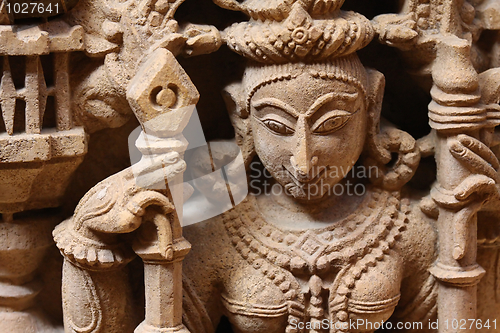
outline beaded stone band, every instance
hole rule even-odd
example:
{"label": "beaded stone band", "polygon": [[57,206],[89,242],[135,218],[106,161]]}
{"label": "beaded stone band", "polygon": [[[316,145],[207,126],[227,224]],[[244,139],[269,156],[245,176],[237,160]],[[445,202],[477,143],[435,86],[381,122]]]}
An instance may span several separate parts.
{"label": "beaded stone band", "polygon": [[355,53],[347,56],[339,58],[333,58],[323,62],[311,63],[291,63],[268,65],[252,62],[247,65],[242,81],[242,85],[245,90],[243,95],[247,97],[245,102],[247,114],[250,110],[250,103],[253,96],[261,87],[274,82],[293,79],[305,73],[317,78],[325,80],[337,80],[342,81],[356,87],[366,101],[367,95],[368,79],[366,70]]}

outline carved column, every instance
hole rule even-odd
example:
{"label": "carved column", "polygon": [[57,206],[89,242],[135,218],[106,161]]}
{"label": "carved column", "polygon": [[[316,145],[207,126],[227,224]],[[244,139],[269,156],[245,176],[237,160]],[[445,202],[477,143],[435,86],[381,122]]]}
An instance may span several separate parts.
{"label": "carved column", "polygon": [[[167,215],[149,212],[145,215],[142,228],[134,244],[134,250],[143,259],[145,272],[146,318],[136,329],[134,333],[158,333],[169,332],[190,333],[182,324],[182,261],[192,247],[182,236],[181,218],[182,218],[183,193],[182,174],[170,169],[168,165],[171,156],[179,156],[182,160],[188,144],[182,133],[193,112],[199,97],[197,90],[175,58],[168,50],[159,48],[150,54],[130,84],[127,93],[127,98],[134,112],[141,123],[144,131],[136,144],[143,156],[140,162],[132,166],[137,185],[142,188],[155,189],[164,194],[175,207],[175,211]],[[165,160],[159,164],[154,159],[160,152]],[[148,227],[148,222],[152,222],[157,231]]]}
{"label": "carved column", "polygon": [[[477,212],[496,192],[498,161],[488,147],[491,143],[493,130],[498,124],[498,106],[492,105],[499,100],[490,97],[495,85],[488,81],[495,73],[488,71],[478,74],[477,69],[487,67],[484,55],[478,46],[483,29],[499,29],[498,20],[492,18],[498,13],[498,6],[489,0],[481,1],[447,0],[443,1],[425,0],[404,0],[401,14],[381,15],[374,20],[381,41],[402,50],[413,71],[425,84],[432,77],[431,102],[429,106],[429,119],[433,132],[430,136],[432,149],[421,148],[435,154],[437,165],[437,180],[430,194],[436,206],[431,215],[437,218],[439,252],[437,261],[430,271],[439,280],[438,315],[440,332],[461,332],[463,325],[452,325],[453,320],[476,320],[477,299],[476,292],[478,283],[485,272],[476,262],[477,250]],[[474,325],[467,325],[467,332],[475,331]]]}
{"label": "carved column", "polygon": [[[0,25],[0,105],[3,119],[0,123],[0,212],[3,221],[0,226],[0,332],[25,333],[58,331],[37,307],[37,295],[43,287],[37,277],[37,270],[43,261],[47,248],[54,245],[51,239],[52,228],[60,221],[56,211],[48,208],[60,207],[66,187],[73,172],[81,162],[87,150],[86,134],[82,128],[74,127],[69,106],[68,56],[69,52],[83,49],[83,29],[77,26],[71,27],[63,22],[54,21],[36,26]],[[50,97],[54,103],[48,103]]]}
{"label": "carved column", "polygon": [[135,333],[189,333],[182,323],[182,262],[192,246],[181,235],[181,228],[175,213],[167,216],[158,214],[154,216],[156,224],[172,224],[174,240],[172,244],[172,251],[165,251],[156,237],[154,237],[154,232],[148,231],[149,237],[139,237],[134,247],[135,251],[144,261],[146,312],[145,320],[136,328]]}
{"label": "carved column", "polygon": [[10,221],[11,214],[3,214],[5,220],[0,225],[0,260],[3,264],[0,268],[0,331],[5,332],[53,332],[55,329],[42,311],[36,307],[36,298],[43,287],[42,283],[36,277],[36,272],[46,253],[47,248],[53,244],[50,235],[51,229],[57,221],[52,217],[38,217],[18,218]]}
{"label": "carved column", "polygon": [[452,320],[476,319],[476,290],[480,279],[484,274],[484,270],[476,263],[477,243],[477,213],[483,201],[473,197],[457,200],[457,190],[468,177],[473,177],[475,172],[454,157],[454,153],[458,154],[462,153],[456,143],[467,135],[479,139],[487,115],[485,107],[480,104],[481,99],[478,76],[470,61],[470,43],[453,35],[442,39],[437,45],[438,50],[433,72],[434,86],[431,92],[434,101],[429,106],[430,125],[436,130],[437,185],[432,189],[432,197],[439,207],[438,227],[439,243],[439,258],[431,272],[440,282],[438,297],[438,318],[441,323],[439,332],[460,332],[465,330],[453,329]]}

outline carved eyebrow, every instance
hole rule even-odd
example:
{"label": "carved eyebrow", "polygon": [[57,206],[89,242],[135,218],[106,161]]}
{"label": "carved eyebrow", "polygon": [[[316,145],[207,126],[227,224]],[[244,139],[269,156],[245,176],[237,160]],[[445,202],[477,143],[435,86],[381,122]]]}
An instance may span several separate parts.
{"label": "carved eyebrow", "polygon": [[256,101],[252,103],[254,107],[254,108],[258,109],[267,105],[268,106],[272,106],[281,109],[297,119],[299,118],[299,113],[293,108],[286,103],[278,99],[274,98],[263,98],[263,99]]}
{"label": "carved eyebrow", "polygon": [[358,93],[340,93],[333,92],[326,94],[317,99],[305,114],[306,118],[311,116],[318,110],[323,106],[329,102],[335,99],[347,100],[348,101],[355,101],[358,97]]}

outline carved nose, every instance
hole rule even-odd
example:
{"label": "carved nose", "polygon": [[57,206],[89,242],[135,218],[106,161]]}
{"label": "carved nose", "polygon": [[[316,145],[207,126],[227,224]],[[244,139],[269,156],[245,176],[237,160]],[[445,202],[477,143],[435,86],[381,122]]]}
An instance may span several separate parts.
{"label": "carved nose", "polygon": [[313,165],[310,154],[309,155],[307,140],[301,138],[298,143],[297,148],[290,160],[292,166],[298,178],[306,178],[309,176],[311,169]]}
{"label": "carved nose", "polygon": [[317,164],[318,160],[317,156],[311,156],[311,146],[310,135],[307,129],[307,125],[305,119],[300,118],[297,124],[295,136],[295,149],[290,159],[291,165],[295,174],[294,176],[300,180],[306,180],[313,177],[311,174],[312,168]]}
{"label": "carved nose", "polygon": [[310,165],[311,164],[306,161],[300,162],[302,161],[297,162],[296,156],[292,156],[290,161],[293,168],[298,179],[299,178],[307,178],[308,175],[310,170]]}

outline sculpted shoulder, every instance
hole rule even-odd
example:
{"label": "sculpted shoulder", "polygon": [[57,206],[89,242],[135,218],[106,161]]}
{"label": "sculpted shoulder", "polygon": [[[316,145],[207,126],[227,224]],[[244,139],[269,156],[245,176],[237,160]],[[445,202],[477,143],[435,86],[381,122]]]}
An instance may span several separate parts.
{"label": "sculpted shoulder", "polygon": [[414,194],[402,199],[410,205],[407,213],[407,221],[405,230],[402,233],[399,245],[405,264],[406,272],[420,272],[427,271],[430,266],[435,261],[437,253],[436,245],[437,241],[437,235],[435,227],[435,220],[423,212],[422,207],[422,202],[426,200],[422,194]]}
{"label": "sculpted shoulder", "polygon": [[185,271],[192,273],[195,275],[206,273],[212,275],[211,279],[220,279],[219,275],[234,265],[235,258],[239,258],[232,245],[229,237],[225,229],[223,221],[221,216],[217,216],[202,222],[193,225],[187,226],[183,228],[183,235],[191,244],[191,249],[184,262]]}

